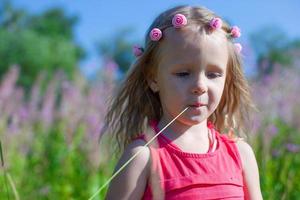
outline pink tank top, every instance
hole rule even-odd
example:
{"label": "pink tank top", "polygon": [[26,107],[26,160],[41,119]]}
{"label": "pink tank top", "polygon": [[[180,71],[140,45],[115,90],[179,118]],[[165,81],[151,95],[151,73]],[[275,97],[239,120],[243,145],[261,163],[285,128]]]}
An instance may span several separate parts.
{"label": "pink tank top", "polygon": [[[235,142],[228,139],[227,135],[223,135],[216,131],[212,123],[208,122],[208,127],[215,137],[215,142],[217,142],[217,146],[215,150],[211,151],[212,144],[208,153],[202,154],[184,152],[161,133],[157,138],[157,147],[150,144],[151,160],[151,170],[149,179],[142,199],[147,200],[151,199],[158,200],[162,199],[171,200],[184,200],[199,199],[203,200],[210,199],[244,199],[242,169],[241,160]],[[152,126],[156,133],[158,133],[157,122],[152,122]],[[140,139],[145,139],[145,135],[141,135]]]}

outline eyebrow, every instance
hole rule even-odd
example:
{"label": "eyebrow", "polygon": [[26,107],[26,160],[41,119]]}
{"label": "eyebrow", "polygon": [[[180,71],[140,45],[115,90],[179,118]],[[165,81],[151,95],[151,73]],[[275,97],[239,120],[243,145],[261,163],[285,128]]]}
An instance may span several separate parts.
{"label": "eyebrow", "polygon": [[[194,65],[193,63],[187,62],[180,62],[182,63],[176,62],[174,62],[170,65],[172,66],[176,69],[179,69],[183,67],[193,67]],[[214,63],[209,63],[208,65],[207,63],[206,69],[210,69],[215,70],[222,72],[225,72],[226,71],[226,67],[225,69],[219,65]]]}
{"label": "eyebrow", "polygon": [[215,64],[211,64],[211,63],[207,65],[207,68],[213,68],[211,69],[221,70],[222,72],[226,70],[225,69],[219,65]]}

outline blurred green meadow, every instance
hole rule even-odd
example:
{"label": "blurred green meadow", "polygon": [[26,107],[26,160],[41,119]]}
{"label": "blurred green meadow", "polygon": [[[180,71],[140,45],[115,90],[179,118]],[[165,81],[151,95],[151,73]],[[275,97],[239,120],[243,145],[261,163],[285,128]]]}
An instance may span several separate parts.
{"label": "blurred green meadow", "polygon": [[[76,18],[65,16],[63,10],[55,9],[33,16],[3,4],[0,16],[0,143],[1,166],[0,171],[0,199],[89,199],[108,179],[112,174],[117,158],[113,151],[114,144],[108,137],[100,135],[108,99],[118,85],[133,59],[131,52],[132,41],[124,39],[121,32],[114,38],[98,44],[99,52],[105,58],[99,71],[91,78],[85,77],[78,69],[77,62],[85,55],[84,51],[75,41],[72,33]],[[300,199],[300,97],[299,93],[300,79],[300,39],[290,40],[279,31],[270,27],[252,34],[251,45],[258,57],[252,67],[256,74],[248,77],[254,101],[259,111],[252,114],[252,120],[247,123],[247,141],[253,147],[259,166],[261,187],[264,199]],[[106,188],[93,199],[104,199]]]}

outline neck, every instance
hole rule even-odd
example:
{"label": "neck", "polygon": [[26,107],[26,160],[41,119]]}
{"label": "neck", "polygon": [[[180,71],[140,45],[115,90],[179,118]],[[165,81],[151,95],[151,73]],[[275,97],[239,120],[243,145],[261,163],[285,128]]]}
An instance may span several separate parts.
{"label": "neck", "polygon": [[[176,120],[162,133],[169,138],[169,139],[174,140],[177,138],[182,138],[200,140],[207,140],[208,136],[207,120],[205,120],[198,124],[194,125],[188,125],[183,123],[178,120]],[[159,130],[166,126],[169,122],[167,119],[163,118],[159,121],[158,126]]]}

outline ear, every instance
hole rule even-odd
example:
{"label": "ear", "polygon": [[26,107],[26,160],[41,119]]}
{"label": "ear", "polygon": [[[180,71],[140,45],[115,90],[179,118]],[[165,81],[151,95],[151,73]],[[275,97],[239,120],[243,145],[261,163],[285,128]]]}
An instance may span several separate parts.
{"label": "ear", "polygon": [[158,92],[159,90],[158,83],[157,85],[157,80],[153,78],[152,79],[148,79],[147,81],[149,86],[154,93]]}

